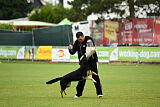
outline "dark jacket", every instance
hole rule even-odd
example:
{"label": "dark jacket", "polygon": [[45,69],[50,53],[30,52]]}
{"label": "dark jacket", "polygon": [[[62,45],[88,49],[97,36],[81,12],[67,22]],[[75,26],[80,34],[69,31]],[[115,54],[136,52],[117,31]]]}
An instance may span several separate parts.
{"label": "dark jacket", "polygon": [[[83,56],[86,52],[86,47],[89,45],[87,44],[88,42],[86,41],[90,40],[93,44],[93,46],[95,46],[94,42],[92,38],[88,36],[85,36],[85,38],[83,42],[81,44],[77,39],[75,42],[73,46],[73,49],[69,49],[70,54],[72,55],[76,53],[77,51],[78,53],[78,57],[80,61],[81,56]],[[98,62],[98,58],[96,53],[94,53],[88,60],[89,63],[94,62]]]}

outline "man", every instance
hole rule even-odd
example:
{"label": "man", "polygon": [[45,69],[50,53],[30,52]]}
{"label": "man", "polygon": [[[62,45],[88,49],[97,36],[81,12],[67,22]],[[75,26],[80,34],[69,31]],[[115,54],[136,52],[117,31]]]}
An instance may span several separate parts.
{"label": "man", "polygon": [[[84,36],[82,32],[77,32],[76,35],[77,39],[72,47],[72,45],[69,45],[69,51],[71,55],[76,54],[74,53],[78,52],[78,58],[80,62],[80,58],[84,56],[86,56],[86,55],[88,51],[87,49],[90,47],[95,47],[95,46],[94,42],[92,38],[88,36]],[[98,65],[97,67],[98,58],[96,52],[94,53],[90,56],[89,57],[88,59],[89,69],[94,72],[98,74]],[[100,98],[102,98],[103,94],[102,93],[102,89],[99,77],[98,75],[92,75],[92,78],[95,79],[96,83],[94,83],[94,84],[96,88],[97,96]],[[76,98],[80,97],[81,95],[82,97],[82,93],[85,85],[86,80],[82,80],[84,81],[79,81],[79,82],[76,88],[77,92],[77,93],[75,97]]]}

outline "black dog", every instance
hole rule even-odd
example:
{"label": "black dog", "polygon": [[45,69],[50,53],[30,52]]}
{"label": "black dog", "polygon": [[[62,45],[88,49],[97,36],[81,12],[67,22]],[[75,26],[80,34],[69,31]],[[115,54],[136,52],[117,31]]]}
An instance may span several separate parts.
{"label": "black dog", "polygon": [[51,84],[56,82],[60,80],[61,91],[60,91],[62,99],[63,97],[63,91],[66,96],[66,94],[65,89],[70,86],[72,81],[79,81],[84,79],[89,80],[91,80],[96,83],[96,81],[91,77],[87,77],[92,74],[97,75],[95,72],[92,72],[88,71],[89,69],[87,62],[87,60],[84,56],[80,62],[80,68],[79,68],[76,70],[72,72],[65,75],[65,76],[53,79],[45,83],[47,84]]}

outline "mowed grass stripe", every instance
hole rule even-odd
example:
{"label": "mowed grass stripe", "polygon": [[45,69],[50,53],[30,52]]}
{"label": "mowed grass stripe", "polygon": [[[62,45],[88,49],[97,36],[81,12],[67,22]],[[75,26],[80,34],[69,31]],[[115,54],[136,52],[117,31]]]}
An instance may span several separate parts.
{"label": "mowed grass stripe", "polygon": [[21,63],[21,62],[14,63],[2,62],[0,65],[0,106],[5,107],[36,107],[34,106],[41,107],[60,107],[64,106],[69,107],[99,107],[97,106],[104,107],[147,107],[156,107],[160,106],[160,90],[159,92],[160,86],[160,65],[148,65],[114,64],[99,64],[99,74],[101,81],[104,95],[102,99],[98,99],[96,95],[96,91],[92,81],[87,81],[84,89],[83,96],[77,99],[73,98],[76,93],[76,86],[78,82],[72,82],[72,85],[66,90],[67,94],[62,100],[59,93],[60,89],[59,82],[51,85],[46,85],[45,82],[53,78],[59,77],[64,75],[78,68],[79,66],[78,64],[68,63],[38,63],[32,62],[34,63],[25,62]]}

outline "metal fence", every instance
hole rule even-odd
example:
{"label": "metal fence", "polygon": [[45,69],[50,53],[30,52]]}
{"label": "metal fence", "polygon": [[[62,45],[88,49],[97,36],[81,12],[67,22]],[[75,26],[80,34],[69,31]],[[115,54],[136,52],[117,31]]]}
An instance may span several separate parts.
{"label": "metal fence", "polygon": [[36,29],[31,32],[19,32],[3,30],[0,30],[0,45],[17,46],[40,46],[38,45],[45,46],[67,46],[71,43],[73,42],[73,37],[71,28],[73,27],[70,25],[61,25],[63,26],[49,27],[40,29]]}

